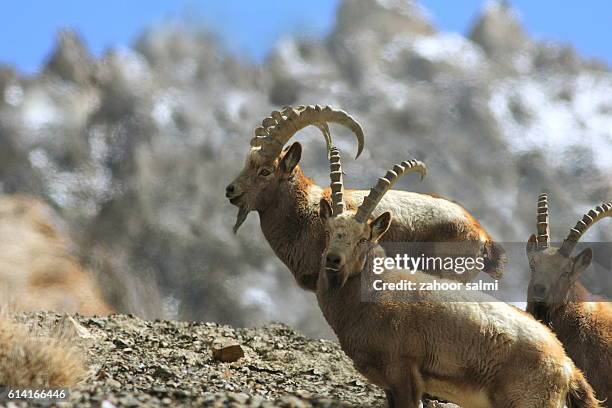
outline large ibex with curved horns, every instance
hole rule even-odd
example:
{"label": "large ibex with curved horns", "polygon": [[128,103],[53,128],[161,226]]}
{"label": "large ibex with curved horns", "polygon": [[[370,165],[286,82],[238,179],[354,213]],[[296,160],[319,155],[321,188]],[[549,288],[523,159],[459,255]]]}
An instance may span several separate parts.
{"label": "large ibex with curved horns", "polygon": [[415,172],[425,175],[425,166],[417,161],[407,161],[395,166],[376,185],[357,210],[345,209],[341,201],[342,181],[338,178],[339,160],[333,152],[332,157],[332,205],[324,197],[320,203],[320,216],[324,223],[326,247],[323,252],[317,288],[317,299],[324,316],[336,334],[343,350],[353,361],[357,370],[373,383],[385,389],[390,408],[417,408],[424,393],[467,407],[559,408],[563,406],[589,408],[600,407],[589,384],[565,353],[561,344],[551,331],[523,311],[476,291],[454,291],[410,290],[400,295],[393,291],[379,291],[367,301],[362,300],[365,288],[375,281],[383,282],[378,288],[410,281],[417,288],[435,281],[445,284],[453,283],[420,272],[391,269],[378,276],[373,273],[374,259],[386,256],[379,242],[391,225],[393,215],[386,211],[374,218],[370,216],[400,176]]}
{"label": "large ibex with curved horns", "polygon": [[[322,227],[318,214],[319,199],[330,196],[331,191],[315,185],[312,180],[306,177],[298,165],[303,147],[297,142],[283,150],[284,146],[297,131],[309,125],[315,126],[321,130],[329,150],[331,143],[329,123],[335,123],[347,127],[356,135],[358,142],[358,157],[364,146],[364,137],[362,128],[356,120],[346,113],[329,107],[311,106],[300,106],[295,108],[289,107],[271,113],[255,131],[244,167],[234,181],[227,186],[226,195],[230,202],[240,208],[234,230],[238,229],[251,211],[258,211],[263,233],[276,254],[290,270],[301,287],[315,292],[319,266],[315,255],[323,250],[324,242],[321,238]],[[390,210],[395,216],[386,240],[397,242],[470,242],[476,244],[471,252],[457,255],[470,256],[482,256],[486,261],[485,272],[495,276],[501,276],[505,258],[502,250],[474,218],[460,205],[437,196],[392,190],[386,195],[376,211]],[[343,192],[347,208],[356,208],[368,192],[360,190],[348,190]],[[460,280],[471,280],[476,273],[455,276]]]}
{"label": "large ibex with curved horns", "polygon": [[537,234],[531,236],[527,245],[527,251],[531,272],[531,276],[528,291],[528,302],[527,311],[551,327],[563,344],[568,354],[579,368],[583,370],[598,399],[612,403],[612,322],[612,304],[591,294],[578,280],[580,275],[591,263],[593,256],[592,248],[587,248],[575,256],[571,256],[574,248],[586,231],[598,221],[604,218],[612,216],[612,202],[603,204],[593,209],[583,216],[571,230],[559,248],[551,246],[548,207],[548,198],[546,194],[541,194],[538,201]]}

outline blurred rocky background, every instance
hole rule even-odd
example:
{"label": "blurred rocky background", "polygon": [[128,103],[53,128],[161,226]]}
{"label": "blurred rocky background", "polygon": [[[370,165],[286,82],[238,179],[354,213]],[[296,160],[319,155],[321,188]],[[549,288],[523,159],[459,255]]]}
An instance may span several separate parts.
{"label": "blurred rocky background", "polygon": [[[346,151],[346,184],[367,189],[391,163],[414,157],[426,161],[430,171],[422,185],[405,179],[398,188],[437,193],[464,204],[500,242],[525,242],[533,231],[537,196],[542,190],[550,193],[553,240],[560,241],[583,212],[612,197],[612,71],[602,63],[582,58],[568,45],[536,41],[525,32],[514,11],[504,2],[489,2],[466,35],[438,31],[418,5],[410,1],[345,0],[340,4],[334,29],[325,39],[284,38],[261,65],[227,52],[209,32],[171,25],[156,27],[143,34],[131,48],[109,50],[102,58],[94,58],[76,32],[61,31],[44,67],[36,76],[26,76],[8,66],[0,67],[0,193],[0,275],[16,309],[48,308],[98,313],[114,310],[149,318],[216,321],[245,327],[279,319],[311,335],[329,334],[312,295],[302,292],[265,242],[254,212],[236,237],[231,230],[237,210],[224,199],[224,187],[241,170],[254,127],[274,109],[291,104],[329,104],[349,111],[364,125],[367,148],[357,162],[348,158],[355,153],[354,139],[340,128],[333,128],[336,143]],[[306,145],[302,168],[320,184],[328,182],[324,143],[317,130],[306,129],[295,138]],[[612,229],[604,222],[588,233],[586,241],[612,241]],[[67,298],[50,305],[50,296],[27,289],[33,286],[59,289]],[[525,277],[526,263],[508,272],[511,276]],[[612,286],[610,278],[595,283]]]}

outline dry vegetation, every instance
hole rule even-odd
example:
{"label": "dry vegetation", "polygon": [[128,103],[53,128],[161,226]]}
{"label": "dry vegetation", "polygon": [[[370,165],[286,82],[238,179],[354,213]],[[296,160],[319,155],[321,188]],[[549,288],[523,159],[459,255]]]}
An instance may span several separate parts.
{"label": "dry vegetation", "polygon": [[[284,325],[274,324],[259,328],[234,328],[213,323],[165,321],[148,321],[124,315],[112,315],[105,317],[74,317],[94,337],[83,349],[91,374],[71,389],[71,396],[65,407],[98,407],[106,400],[105,406],[130,407],[142,406],[219,407],[285,408],[334,407],[376,408],[386,406],[383,393],[357,373],[335,341],[310,339]],[[234,362],[220,362],[213,357],[213,346],[218,339],[230,339],[241,345],[245,356]],[[62,316],[50,313],[36,313],[19,317],[33,325],[54,326],[62,320]],[[431,402],[425,404],[425,408],[458,408],[454,405]]]}
{"label": "dry vegetation", "polygon": [[54,333],[46,333],[35,327],[29,327],[21,323],[15,322],[5,314],[0,316],[0,384],[7,386],[35,388],[51,388],[72,387],[86,376],[85,361],[81,351],[76,348],[75,341],[72,335],[61,330]]}

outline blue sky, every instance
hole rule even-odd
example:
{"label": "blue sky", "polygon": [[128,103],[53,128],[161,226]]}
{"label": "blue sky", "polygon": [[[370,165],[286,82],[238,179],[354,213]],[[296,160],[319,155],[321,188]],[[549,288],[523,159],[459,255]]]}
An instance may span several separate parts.
{"label": "blue sky", "polygon": [[[262,60],[276,40],[286,34],[325,35],[332,27],[339,0],[280,1],[276,0],[154,0],[116,0],[94,1],[70,0],[4,0],[0,7],[0,62],[9,63],[28,73],[35,72],[51,50],[57,30],[63,27],[74,27],[82,36],[94,54],[99,55],[109,46],[129,46],[145,28],[167,21],[187,21],[204,26],[216,33],[232,51],[244,53],[257,60]],[[511,4],[517,9],[528,32],[536,38],[558,40],[573,44],[584,56],[600,58],[612,66],[612,2],[608,0],[577,1],[573,0],[510,0]],[[484,0],[421,0],[422,4],[429,10],[437,27],[442,30],[465,33],[482,6]]]}

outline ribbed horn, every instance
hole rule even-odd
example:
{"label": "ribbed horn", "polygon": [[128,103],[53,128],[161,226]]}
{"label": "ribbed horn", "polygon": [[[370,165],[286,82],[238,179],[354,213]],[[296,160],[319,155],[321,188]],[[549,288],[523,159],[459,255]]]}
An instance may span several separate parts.
{"label": "ribbed horn", "polygon": [[544,193],[539,195],[538,199],[537,210],[537,247],[540,249],[547,249],[550,245],[550,232],[549,219],[548,200],[548,195]]}
{"label": "ribbed horn", "polygon": [[399,178],[408,173],[417,172],[421,174],[421,180],[425,177],[427,170],[425,165],[423,162],[416,160],[411,160],[409,161],[404,161],[400,164],[395,164],[392,170],[388,170],[385,176],[381,178],[379,178],[377,184],[371,189],[369,194],[358,209],[355,217],[358,222],[365,223],[368,219],[384,195],[395,183]]}
{"label": "ribbed horn", "polygon": [[569,257],[579,240],[590,227],[603,218],[612,216],[612,202],[608,202],[600,205],[591,210],[582,217],[570,231],[567,237],[564,241],[559,251],[564,256]]}
{"label": "ribbed horn", "polygon": [[286,107],[279,111],[273,111],[270,116],[263,120],[261,126],[255,129],[255,134],[250,143],[252,147],[259,147],[261,154],[271,157],[276,157],[294,134],[303,128],[312,125],[320,129],[326,141],[328,152],[331,152],[332,141],[328,123],[336,123],[348,128],[356,135],[358,143],[357,158],[361,153],[364,147],[364,135],[362,127],[353,117],[341,110],[335,110],[329,106],[311,105],[309,106]]}
{"label": "ribbed horn", "polygon": [[339,149],[336,147],[332,147],[329,159],[330,163],[331,196],[332,202],[333,216],[337,216],[343,213],[345,208],[343,197],[344,190],[343,181],[343,175],[341,165],[341,158]]}

